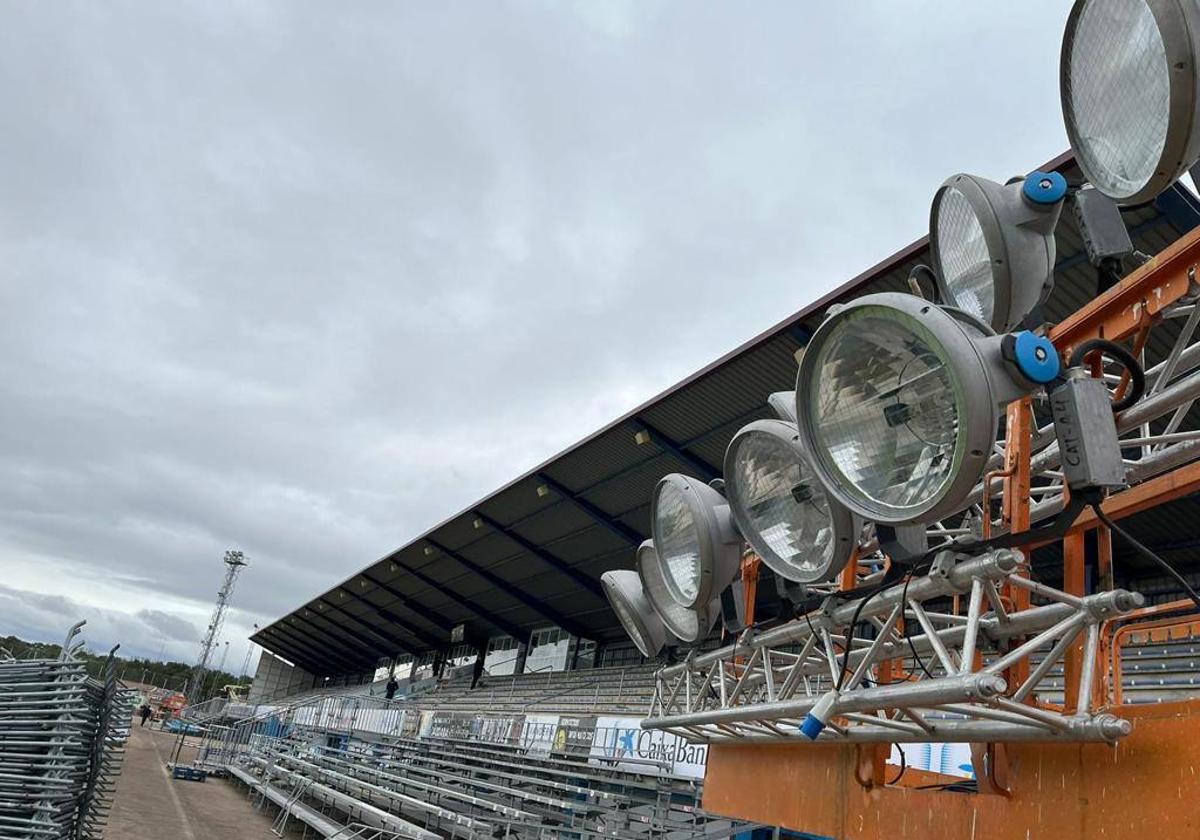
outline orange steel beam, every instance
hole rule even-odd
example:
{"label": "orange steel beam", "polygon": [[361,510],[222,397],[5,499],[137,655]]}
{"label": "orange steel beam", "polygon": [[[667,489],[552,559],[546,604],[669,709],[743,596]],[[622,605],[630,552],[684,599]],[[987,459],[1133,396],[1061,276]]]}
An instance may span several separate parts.
{"label": "orange steel beam", "polygon": [[761,559],[757,554],[749,552],[743,557],[741,573],[744,586],[744,604],[745,624],[748,628],[753,626],[755,619],[757,585],[760,573]]}
{"label": "orange steel beam", "polygon": [[[1111,496],[1102,504],[1102,509],[1112,519],[1117,520],[1131,516],[1153,507],[1200,491],[1200,461],[1196,461],[1154,478]],[[1076,533],[1094,528],[1100,524],[1092,510],[1086,509],[1071,527],[1068,533]]]}
{"label": "orange steel beam", "polygon": [[[1032,443],[1033,415],[1031,398],[1026,397],[1009,404],[1006,410],[1006,427],[1008,442],[1005,450],[1002,521],[1012,532],[1023,532],[1030,528],[1030,450]],[[1030,607],[1030,593],[1027,589],[1013,587],[1006,583],[1002,592],[1017,611]],[[1027,660],[1023,660],[1004,673],[1009,685],[1021,685],[1029,675],[1030,666]],[[984,523],[990,522],[990,511],[985,510]]]}
{"label": "orange steel beam", "polygon": [[1119,714],[1133,721],[1133,734],[1111,746],[1106,744],[1006,743],[1009,796],[956,793],[887,785],[868,788],[854,782],[856,764],[865,757],[853,744],[721,743],[710,745],[702,806],[708,811],[841,840],[924,840],[928,838],[973,838],[977,840],[1093,840],[1098,837],[1135,838],[1150,834],[1157,840],[1194,840],[1200,836],[1200,774],[1192,771],[1200,765],[1200,703],[1164,703],[1120,708]]}
{"label": "orange steel beam", "polygon": [[[1195,604],[1189,599],[1184,599],[1144,608],[1121,617],[1122,624],[1113,634],[1108,646],[1109,657],[1101,661],[1111,663],[1110,667],[1113,683],[1113,703],[1120,706],[1123,702],[1123,686],[1120,677],[1122,670],[1122,642],[1125,636],[1154,629],[1184,626],[1193,627],[1200,622],[1200,616],[1195,611]],[[1162,618],[1153,618],[1158,614],[1186,610],[1183,614]]]}
{"label": "orange steel beam", "polygon": [[1047,335],[1064,356],[1069,356],[1074,347],[1091,338],[1103,338],[1116,341],[1126,338],[1187,294],[1196,279],[1197,268],[1200,264],[1200,227],[1174,242],[1160,253],[1132,272],[1118,284],[1051,328]]}
{"label": "orange steel beam", "polygon": [[[1063,552],[1063,591],[1073,595],[1085,595],[1085,531],[1080,531],[1069,535],[1064,539]],[[1078,708],[1078,682],[1082,667],[1084,634],[1080,634],[1068,648],[1064,658],[1065,690],[1064,705],[1066,710],[1073,711]]]}

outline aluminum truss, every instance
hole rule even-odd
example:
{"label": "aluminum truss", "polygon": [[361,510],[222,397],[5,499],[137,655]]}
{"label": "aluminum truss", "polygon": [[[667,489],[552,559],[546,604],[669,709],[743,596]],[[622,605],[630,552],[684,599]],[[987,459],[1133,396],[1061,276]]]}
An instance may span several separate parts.
{"label": "aluminum truss", "polygon": [[[660,670],[646,728],[666,730],[696,742],[798,738],[805,718],[815,710],[829,721],[818,740],[863,742],[1112,741],[1130,733],[1130,722],[1091,709],[1101,623],[1143,605],[1142,595],[1119,589],[1080,598],[1025,578],[1020,554],[1003,548],[974,557],[948,552],[939,553],[928,573],[852,600],[830,595],[819,609],[755,636],[750,630],[736,643],[704,654],[693,653],[685,662]],[[1076,679],[1078,708],[1069,711],[1032,704],[1039,685],[1081,635],[1085,645],[1084,665]],[[1001,594],[1005,587],[1023,589],[1044,603],[1017,611]],[[964,616],[934,611],[929,603],[966,595],[969,604]],[[921,632],[907,636],[902,630],[902,619]]]}

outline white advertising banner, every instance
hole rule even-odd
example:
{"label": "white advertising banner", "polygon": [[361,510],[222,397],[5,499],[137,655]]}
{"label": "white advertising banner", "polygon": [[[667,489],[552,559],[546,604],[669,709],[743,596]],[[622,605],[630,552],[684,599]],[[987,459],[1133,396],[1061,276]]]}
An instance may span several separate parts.
{"label": "white advertising banner", "polygon": [[522,737],[522,745],[526,747],[529,753],[537,755],[549,755],[553,746],[559,719],[559,715],[544,714],[530,714],[525,716],[525,722]]}
{"label": "white advertising banner", "polygon": [[[706,744],[693,744],[676,735],[658,730],[643,730],[640,725],[640,717],[602,717],[597,720],[591,755],[597,758],[617,759],[617,766],[630,770],[651,773],[665,774],[694,779],[703,779],[708,749]],[[632,761],[619,761],[625,757]]]}

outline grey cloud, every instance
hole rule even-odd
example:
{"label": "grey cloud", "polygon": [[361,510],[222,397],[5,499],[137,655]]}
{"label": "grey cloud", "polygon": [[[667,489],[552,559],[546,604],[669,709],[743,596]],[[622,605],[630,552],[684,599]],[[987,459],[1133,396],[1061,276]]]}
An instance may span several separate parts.
{"label": "grey cloud", "polygon": [[1025,2],[1000,5],[915,3],[705,5],[678,3],[322,4],[7,4],[0,34],[0,281],[0,568],[51,594],[64,573],[126,594],[87,606],[128,615],[111,630],[181,636],[183,627],[141,614],[165,598],[205,616],[221,579],[220,554],[235,545],[250,556],[226,639],[245,634],[665,387],[923,232],[929,197],[943,177],[962,168],[999,178],[1041,162],[1066,147],[1056,101],[1057,38],[1069,3]]}

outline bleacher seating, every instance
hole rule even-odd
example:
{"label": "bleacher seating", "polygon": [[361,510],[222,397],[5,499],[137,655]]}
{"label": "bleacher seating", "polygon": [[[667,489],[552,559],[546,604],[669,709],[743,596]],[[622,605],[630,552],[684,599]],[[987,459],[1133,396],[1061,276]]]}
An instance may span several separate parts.
{"label": "bleacher seating", "polygon": [[222,754],[227,773],[261,803],[277,810],[276,827],[282,830],[291,819],[324,837],[350,837],[350,826],[367,827],[384,837],[429,840],[440,838],[540,837],[683,838],[725,838],[752,826],[705,814],[699,807],[699,785],[694,781],[656,774],[653,761],[640,767],[585,754],[549,754],[515,744],[490,743],[452,738],[375,735],[364,738],[344,738],[320,727],[289,724],[267,735],[257,720],[231,728]]}
{"label": "bleacher seating", "polygon": [[[318,692],[254,707],[247,719],[209,727],[196,761],[202,766],[223,772],[276,814],[275,827],[281,834],[290,821],[321,837],[410,839],[512,837],[723,838],[752,826],[705,814],[700,807],[701,782],[673,774],[671,761],[638,757],[595,744],[615,744],[616,725],[607,729],[596,721],[643,716],[648,709],[654,686],[654,666],[635,666],[483,677],[473,690],[470,675],[445,680],[435,690],[388,702],[365,686]],[[554,743],[555,725],[540,721],[584,716],[592,722],[581,743]],[[485,720],[497,727],[459,726]]]}
{"label": "bleacher seating", "polygon": [[475,689],[470,688],[470,678],[457,678],[441,685],[434,691],[408,700],[417,707],[451,711],[455,710],[501,712],[546,711],[573,713],[602,711],[610,713],[643,714],[647,712],[653,692],[655,665],[599,668],[571,671],[552,671],[510,676],[483,676]]}

